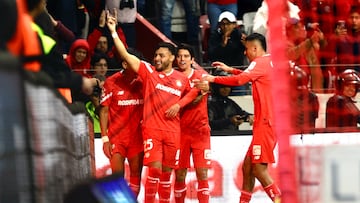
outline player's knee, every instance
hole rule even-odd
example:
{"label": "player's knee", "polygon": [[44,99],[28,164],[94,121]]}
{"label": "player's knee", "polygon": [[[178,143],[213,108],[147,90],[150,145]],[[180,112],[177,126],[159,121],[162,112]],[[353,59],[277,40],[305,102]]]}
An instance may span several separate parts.
{"label": "player's knee", "polygon": [[254,164],[254,166],[253,166],[251,171],[253,175],[254,176],[259,179],[259,178],[263,177],[267,175],[267,169],[266,165],[262,164]]}
{"label": "player's knee", "polygon": [[177,169],[175,172],[176,176],[176,180],[177,182],[181,182],[185,181],[186,176],[187,174],[187,170],[185,169]]}
{"label": "player's knee", "polygon": [[196,168],[196,173],[198,181],[199,180],[207,180],[208,178],[208,169],[206,168],[198,168],[197,170]]}
{"label": "player's knee", "polygon": [[160,178],[160,177],[162,173],[160,168],[150,167],[149,166],[148,176],[152,177],[153,178]]}

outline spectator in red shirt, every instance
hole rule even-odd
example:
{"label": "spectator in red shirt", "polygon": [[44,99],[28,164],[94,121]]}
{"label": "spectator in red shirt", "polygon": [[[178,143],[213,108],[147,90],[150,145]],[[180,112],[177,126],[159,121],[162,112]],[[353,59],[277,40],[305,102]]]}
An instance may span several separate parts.
{"label": "spectator in red shirt", "polygon": [[91,61],[90,50],[89,45],[87,41],[83,39],[76,39],[72,44],[70,48],[69,54],[67,56],[65,60],[68,65],[73,71],[78,73],[86,77],[91,77],[91,75],[89,71],[90,69],[90,59]]}
{"label": "spectator in red shirt", "polygon": [[[101,52],[107,54],[107,55],[109,59],[109,74],[111,74],[118,71],[118,70],[113,71],[113,69],[117,69],[120,65],[118,61],[114,52],[113,41],[110,35],[110,33],[108,29],[105,25],[106,25],[106,12],[104,9],[101,13],[99,20],[98,27],[95,28],[89,35],[87,39],[88,42],[90,47],[91,55],[92,55],[96,52]],[[116,31],[119,37],[127,49],[127,46],[125,35],[120,27],[118,27]]]}

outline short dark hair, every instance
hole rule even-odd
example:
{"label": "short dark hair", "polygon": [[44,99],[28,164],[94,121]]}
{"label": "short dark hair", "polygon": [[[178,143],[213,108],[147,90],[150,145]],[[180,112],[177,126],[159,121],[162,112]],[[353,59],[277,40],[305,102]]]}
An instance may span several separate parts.
{"label": "short dark hair", "polygon": [[29,12],[33,11],[36,7],[38,7],[41,1],[42,0],[27,0],[26,3],[27,6],[26,7]]}
{"label": "short dark hair", "polygon": [[355,5],[351,6],[349,14],[355,13],[359,13],[360,15],[360,6],[358,5]]}
{"label": "short dark hair", "polygon": [[265,36],[259,33],[254,33],[250,34],[250,35],[246,37],[245,41],[258,41],[260,42],[262,47],[264,50],[265,52],[267,48],[266,41],[266,40]]}
{"label": "short dark hair", "polygon": [[102,59],[105,59],[108,65],[109,65],[109,60],[108,56],[104,53],[99,52],[95,52],[93,56],[91,58],[90,64],[93,66]]}
{"label": "short dark hair", "polygon": [[195,57],[195,53],[193,47],[187,44],[183,43],[181,43],[177,48],[177,54],[179,50],[182,49],[187,50],[190,54],[192,59],[193,58]]}
{"label": "short dark hair", "polygon": [[173,56],[174,55],[176,54],[176,48],[172,43],[166,42],[160,42],[157,47],[156,50],[158,50],[160,48],[167,48],[170,52]]}

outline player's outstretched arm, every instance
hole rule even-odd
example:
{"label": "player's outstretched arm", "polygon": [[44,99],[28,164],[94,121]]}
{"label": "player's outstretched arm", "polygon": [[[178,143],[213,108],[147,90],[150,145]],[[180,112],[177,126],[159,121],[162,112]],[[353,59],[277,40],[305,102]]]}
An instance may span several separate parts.
{"label": "player's outstretched arm", "polygon": [[120,39],[117,33],[116,29],[117,23],[117,18],[116,20],[117,13],[115,8],[112,15],[108,10],[107,12],[107,25],[110,31],[113,38],[115,48],[121,58],[129,64],[129,66],[133,71],[138,72],[139,67],[140,63],[140,59],[133,55],[129,53],[128,53],[126,48]]}

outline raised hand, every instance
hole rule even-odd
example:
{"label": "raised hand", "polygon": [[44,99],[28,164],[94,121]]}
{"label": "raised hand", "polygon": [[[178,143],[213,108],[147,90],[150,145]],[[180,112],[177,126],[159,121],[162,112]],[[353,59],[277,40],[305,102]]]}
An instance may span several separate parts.
{"label": "raised hand", "polygon": [[99,18],[99,27],[104,28],[106,24],[106,11],[104,10],[103,9]]}
{"label": "raised hand", "polygon": [[114,14],[111,14],[108,9],[106,12],[107,21],[107,25],[111,33],[116,32],[117,20],[116,15],[117,17],[117,12],[115,8],[114,10]]}

